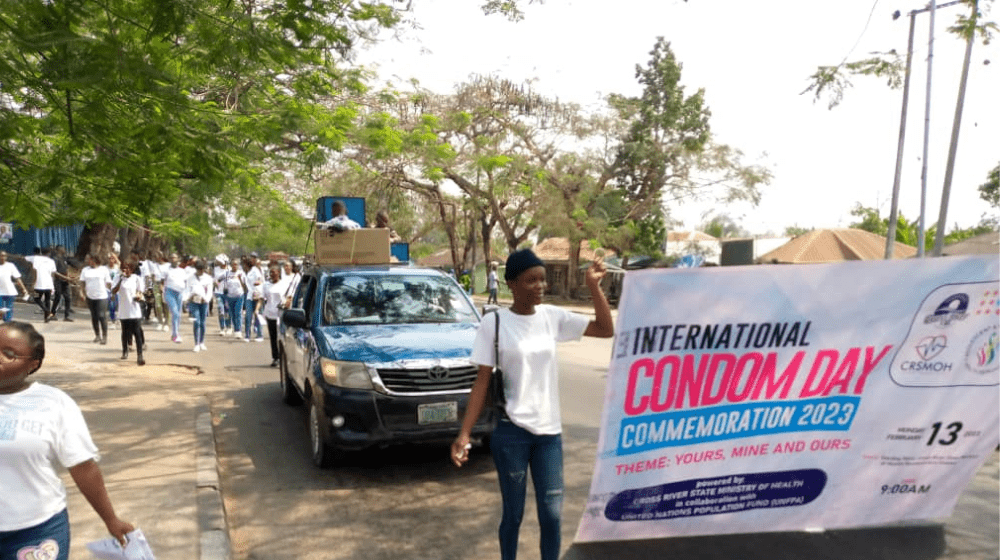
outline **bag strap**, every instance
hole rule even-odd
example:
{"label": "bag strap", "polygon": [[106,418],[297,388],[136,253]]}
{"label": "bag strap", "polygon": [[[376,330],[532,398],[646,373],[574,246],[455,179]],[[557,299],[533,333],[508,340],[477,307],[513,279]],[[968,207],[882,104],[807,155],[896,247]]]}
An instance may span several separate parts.
{"label": "bag strap", "polygon": [[495,357],[493,370],[495,374],[495,372],[500,369],[499,362],[499,352],[498,348],[499,330],[499,321],[500,323],[499,309],[495,311],[496,319],[496,327],[494,343],[494,357]]}

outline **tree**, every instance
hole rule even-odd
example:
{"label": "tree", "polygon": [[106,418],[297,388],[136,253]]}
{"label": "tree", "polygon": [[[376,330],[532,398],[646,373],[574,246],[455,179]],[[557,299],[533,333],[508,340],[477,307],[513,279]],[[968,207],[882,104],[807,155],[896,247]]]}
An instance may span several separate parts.
{"label": "tree", "polygon": [[348,104],[335,102],[339,95],[362,89],[361,73],[348,62],[351,48],[378,28],[395,25],[400,14],[390,1],[359,2],[355,0],[303,3],[205,1],[192,4],[156,0],[6,1],[0,14],[0,184],[7,195],[0,199],[0,215],[26,226],[71,223],[138,224],[166,235],[188,236],[245,200],[266,196],[270,188],[262,173],[269,161],[291,159],[314,161],[326,151],[339,149],[356,111]]}
{"label": "tree", "polygon": [[995,209],[1000,210],[1000,162],[988,173],[986,182],[978,187],[980,198],[988,203]]}
{"label": "tree", "polygon": [[746,237],[750,237],[752,235],[744,228],[731,216],[725,213],[717,213],[698,227],[699,230],[718,239]]}
{"label": "tree", "polygon": [[791,226],[787,226],[784,231],[784,236],[789,237],[796,237],[804,234],[814,230],[811,228],[807,228],[796,225]]}
{"label": "tree", "polygon": [[[810,84],[801,94],[812,92],[817,101],[827,96],[828,108],[832,109],[840,104],[847,90],[853,87],[852,77],[869,76],[885,80],[890,88],[897,89],[903,86],[905,65],[904,56],[894,48],[886,51],[872,53],[869,57],[852,61],[844,60],[833,66],[820,66],[809,78]],[[987,46],[998,29],[997,23],[986,20],[985,16],[988,4],[992,4],[992,0],[985,0],[980,3],[976,0],[965,0],[970,8],[969,14],[959,14],[954,25],[948,28],[948,31],[962,38],[978,37]],[[898,18],[900,14],[897,10],[893,18]]]}

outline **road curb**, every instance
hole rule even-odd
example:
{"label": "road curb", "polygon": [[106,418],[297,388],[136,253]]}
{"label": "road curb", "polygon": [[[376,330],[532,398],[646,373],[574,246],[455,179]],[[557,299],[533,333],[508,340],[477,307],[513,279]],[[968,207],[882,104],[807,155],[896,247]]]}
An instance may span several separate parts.
{"label": "road curb", "polygon": [[197,441],[196,462],[196,490],[198,525],[200,548],[200,560],[232,560],[231,547],[218,470],[218,461],[210,406],[207,398],[203,396],[201,404],[197,407],[195,428]]}

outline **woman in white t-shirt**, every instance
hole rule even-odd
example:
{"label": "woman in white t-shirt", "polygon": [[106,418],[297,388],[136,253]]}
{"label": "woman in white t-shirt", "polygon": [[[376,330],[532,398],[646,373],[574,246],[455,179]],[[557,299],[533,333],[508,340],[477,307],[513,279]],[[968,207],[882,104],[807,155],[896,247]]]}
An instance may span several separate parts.
{"label": "woman in white t-shirt", "polygon": [[483,410],[494,363],[494,339],[498,336],[500,368],[503,372],[506,404],[499,412],[501,417],[490,439],[490,447],[498,475],[503,507],[499,535],[501,559],[510,560],[516,557],[519,530],[524,508],[527,474],[530,469],[535,492],[540,530],[541,560],[558,560],[560,550],[561,511],[563,494],[561,424],[559,397],[556,343],[578,339],[582,336],[610,338],[614,333],[610,307],[599,284],[606,271],[602,262],[596,260],[587,271],[586,280],[594,305],[595,319],[541,303],[547,286],[545,265],[531,250],[513,252],[507,259],[505,277],[514,300],[511,307],[486,316],[481,323],[473,346],[472,359],[480,367],[470,395],[461,430],[451,447],[452,460],[459,468],[467,461],[472,428]]}
{"label": "woman in white t-shirt", "polygon": [[79,407],[66,393],[54,387],[29,381],[28,377],[41,367],[45,352],[44,338],[27,322],[0,323],[0,458],[0,478],[3,482],[0,503],[0,559],[43,558],[57,560],[69,559],[70,529],[66,506],[66,491],[57,467],[66,468],[79,489],[103,521],[109,533],[124,545],[126,534],[134,530],[133,525],[118,518],[108,495],[97,460],[98,454]]}
{"label": "woman in white t-shirt", "polygon": [[285,300],[285,294],[292,277],[281,278],[281,273],[278,267],[274,266],[268,269],[268,280],[264,286],[264,303],[263,310],[270,342],[272,361],[270,367],[277,367],[279,363],[279,353],[277,341],[278,329],[278,324]]}
{"label": "woman in white t-shirt", "polygon": [[194,353],[207,349],[204,343],[209,302],[212,296],[214,280],[210,274],[206,272],[206,267],[204,261],[197,261],[194,267],[195,273],[188,278],[187,285],[185,292],[188,296],[191,312],[194,319]]}
{"label": "woman in white t-shirt", "polygon": [[108,320],[109,290],[112,286],[110,273],[107,267],[102,265],[96,255],[91,254],[86,257],[87,266],[80,272],[80,280],[84,285],[87,304],[90,312],[92,325],[95,334],[94,343],[106,344],[107,340]]}
{"label": "woman in white t-shirt", "polygon": [[112,289],[112,294],[117,298],[121,326],[122,360],[129,359],[129,347],[133,340],[137,355],[137,362],[139,366],[145,365],[143,354],[145,344],[142,326],[143,312],[142,304],[144,299],[144,285],[141,277],[135,273],[137,266],[134,261],[127,261],[121,265],[121,275],[118,281]]}
{"label": "woman in white t-shirt", "polygon": [[27,290],[21,280],[21,275],[17,267],[12,263],[7,260],[7,252],[0,250],[0,322],[8,322],[12,320],[14,303],[19,291],[27,294]]}

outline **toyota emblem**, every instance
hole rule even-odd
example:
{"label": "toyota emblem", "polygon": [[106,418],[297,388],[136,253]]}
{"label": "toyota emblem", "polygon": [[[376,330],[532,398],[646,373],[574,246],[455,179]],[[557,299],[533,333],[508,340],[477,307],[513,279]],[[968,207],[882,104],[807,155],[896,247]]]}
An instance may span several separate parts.
{"label": "toyota emblem", "polygon": [[442,366],[432,366],[428,371],[428,377],[432,380],[436,380],[440,381],[448,377],[449,373],[448,369]]}

